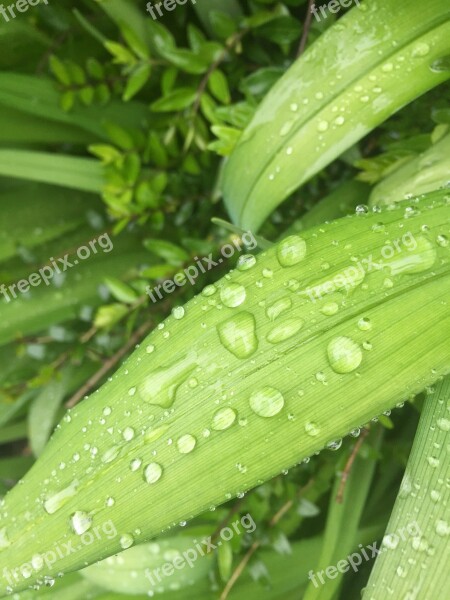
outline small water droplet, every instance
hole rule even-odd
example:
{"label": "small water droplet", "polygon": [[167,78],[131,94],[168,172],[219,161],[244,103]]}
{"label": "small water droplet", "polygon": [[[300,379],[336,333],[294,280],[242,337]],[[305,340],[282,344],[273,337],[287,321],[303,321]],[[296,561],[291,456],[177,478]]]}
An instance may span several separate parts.
{"label": "small water droplet", "polygon": [[280,412],[284,405],[284,398],[280,391],[271,387],[267,386],[253,393],[250,397],[249,404],[254,413],[262,417],[270,417],[274,416]]}
{"label": "small water droplet", "polygon": [[413,58],[418,58],[426,56],[429,53],[430,49],[429,45],[423,42],[420,42],[415,45],[411,54]]}
{"label": "small water droplet", "polygon": [[448,247],[449,243],[448,237],[443,234],[441,234],[437,236],[436,240],[438,245],[442,247]]}
{"label": "small water droplet", "polygon": [[328,129],[329,125],[328,121],[324,120],[320,120],[317,126],[317,130],[320,132],[324,132]]}
{"label": "small water droplet", "polygon": [[177,306],[172,309],[172,313],[173,317],[177,320],[181,320],[184,316],[185,314],[185,310],[183,306]]}
{"label": "small water droplet", "polygon": [[221,288],[220,293],[220,297],[223,304],[228,307],[232,308],[236,307],[240,305],[245,301],[246,297],[246,292],[245,287],[241,285],[236,283],[230,283]]}
{"label": "small water droplet", "polygon": [[133,428],[128,426],[123,431],[122,435],[125,441],[130,441],[134,438],[135,432]]}
{"label": "small water droplet", "polygon": [[309,436],[314,437],[320,434],[320,429],[316,423],[312,422],[307,422],[304,427],[305,431]]}
{"label": "small water droplet", "polygon": [[250,254],[244,254],[246,255],[241,255],[238,260],[237,267],[237,269],[241,271],[245,271],[251,269],[256,263],[256,258],[254,255]]}
{"label": "small water droplet", "polygon": [[102,462],[106,464],[111,462],[116,459],[118,455],[120,450],[119,446],[114,446],[109,449],[105,451],[101,458]]}
{"label": "small water droplet", "polygon": [[304,239],[297,235],[293,235],[286,238],[279,243],[277,249],[277,259],[282,267],[290,267],[296,265],[304,259],[306,255],[306,243]]}
{"label": "small water droplet", "polygon": [[219,409],[213,416],[211,426],[213,430],[219,431],[227,429],[235,422],[236,418],[236,411],[228,406],[227,408]]}
{"label": "small water droplet", "polygon": [[152,344],[148,344],[146,348],[146,352],[149,354],[154,352],[155,348],[156,347]]}
{"label": "small water droplet", "polygon": [[359,345],[351,339],[342,335],[331,340],[328,345],[327,350],[330,365],[335,372],[341,374],[349,373],[358,368],[362,361],[362,351]]}
{"label": "small water droplet", "polygon": [[292,299],[288,296],[279,299],[266,308],[266,313],[267,317],[272,321],[273,321],[282,313],[288,310],[292,307]]}
{"label": "small water droplet", "polygon": [[70,520],[71,526],[75,534],[81,535],[87,531],[91,527],[92,523],[92,518],[86,512],[82,511],[77,511],[71,515]]}
{"label": "small water droplet", "polygon": [[286,340],[297,334],[304,325],[304,321],[300,319],[293,318],[291,319],[287,319],[283,322],[271,329],[266,336],[266,339],[269,343],[276,344]]}
{"label": "small water droplet", "polygon": [[327,443],[326,445],[327,449],[332,450],[330,451],[335,451],[339,450],[342,445],[342,439],[337,439],[339,440],[334,440]]}
{"label": "small water droplet", "polygon": [[339,305],[335,302],[330,302],[321,307],[320,312],[325,315],[327,316],[331,316],[337,313],[339,309]]}
{"label": "small water droplet", "polygon": [[153,462],[146,466],[144,473],[144,478],[147,483],[152,484],[156,482],[162,477],[163,469],[161,465],[155,462]]}
{"label": "small water droplet", "polygon": [[196,438],[190,434],[186,434],[177,439],[177,447],[178,451],[182,454],[187,454],[191,452],[195,448],[196,444]]}
{"label": "small water droplet", "polygon": [[122,549],[126,549],[131,547],[134,543],[134,539],[132,535],[127,533],[128,534],[123,534],[120,538],[120,542],[119,542]]}
{"label": "small water droplet", "polygon": [[217,292],[217,288],[214,285],[210,284],[212,285],[207,285],[202,291],[202,295],[209,297],[213,295]]}
{"label": "small water droplet", "polygon": [[247,358],[255,352],[258,346],[258,341],[256,335],[256,325],[254,315],[248,312],[244,311],[219,324],[217,328],[220,340],[223,346],[236,357],[242,359]]}
{"label": "small water droplet", "polygon": [[130,470],[134,472],[135,471],[139,469],[142,464],[142,460],[138,458],[135,458],[131,460],[130,465]]}

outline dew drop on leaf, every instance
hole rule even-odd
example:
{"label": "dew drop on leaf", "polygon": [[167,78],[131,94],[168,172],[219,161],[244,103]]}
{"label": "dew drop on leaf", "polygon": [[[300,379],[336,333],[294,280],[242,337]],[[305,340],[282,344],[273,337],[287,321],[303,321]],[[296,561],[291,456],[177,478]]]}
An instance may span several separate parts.
{"label": "dew drop on leaf", "polygon": [[280,391],[270,386],[267,386],[255,392],[250,396],[249,403],[251,408],[256,415],[263,417],[270,417],[274,416],[280,412],[284,405],[284,398]]}

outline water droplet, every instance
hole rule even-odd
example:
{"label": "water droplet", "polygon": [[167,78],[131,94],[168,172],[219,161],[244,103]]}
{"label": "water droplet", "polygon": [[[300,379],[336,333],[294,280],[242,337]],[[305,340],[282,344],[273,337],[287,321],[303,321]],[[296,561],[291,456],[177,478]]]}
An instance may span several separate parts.
{"label": "water droplet", "polygon": [[430,495],[431,499],[435,502],[439,502],[441,498],[441,494],[436,490],[432,490],[430,493]]}
{"label": "water droplet", "polygon": [[232,308],[236,307],[240,305],[245,301],[246,297],[246,292],[245,287],[241,285],[236,283],[230,283],[221,288],[220,293],[220,297],[223,304],[228,307]]}
{"label": "water droplet", "polygon": [[138,387],[138,391],[141,398],[148,403],[157,405],[167,409],[173,404],[178,387],[184,382],[187,377],[196,367],[196,357],[194,353],[190,353],[184,358],[173,363],[169,366],[156,369],[149,374]]}
{"label": "water droplet", "polygon": [[342,116],[338,116],[334,121],[335,124],[339,126],[343,125],[345,122],[345,118]]}
{"label": "water droplet", "polygon": [[274,416],[280,412],[284,405],[284,398],[280,391],[271,387],[267,386],[253,393],[250,397],[249,404],[254,413],[262,417],[270,417]]}
{"label": "water droplet", "polygon": [[183,306],[177,306],[172,309],[172,313],[173,317],[177,320],[181,320],[184,316],[185,314],[185,310]]}
{"label": "water droplet", "polygon": [[71,526],[75,534],[81,535],[87,531],[91,527],[92,523],[92,518],[86,512],[82,511],[77,511],[71,515],[70,520]]}
{"label": "water droplet", "polygon": [[156,347],[152,344],[148,345],[147,344],[146,351],[149,354],[154,352],[155,348]]}
{"label": "water droplet", "polygon": [[314,437],[320,434],[320,429],[315,422],[307,422],[304,427],[305,431],[309,436]]}
{"label": "water droplet", "polygon": [[437,421],[437,425],[441,430],[446,432],[450,431],[450,420],[445,418],[439,418]]}
{"label": "water droplet", "polygon": [[286,150],[286,154],[288,155],[292,155],[293,151],[293,148],[292,147],[288,147]]}
{"label": "water droplet", "polygon": [[426,56],[429,53],[430,49],[429,45],[423,42],[418,42],[413,49],[412,54],[411,54],[413,58],[418,58]]}
{"label": "water droplet", "polygon": [[101,459],[104,464],[109,463],[113,461],[118,455],[120,450],[119,446],[114,446],[107,450],[106,450]]}
{"label": "water droplet", "polygon": [[264,278],[272,278],[273,274],[273,270],[268,268],[264,268],[262,271],[262,274]]}
{"label": "water droplet", "polygon": [[317,381],[324,382],[326,381],[326,375],[321,371],[320,371],[315,374],[315,379],[316,377]]}
{"label": "water droplet", "polygon": [[438,467],[440,463],[439,459],[438,459],[434,457],[430,456],[426,458],[429,464],[432,468],[436,468]]}
{"label": "water droplet", "polygon": [[290,109],[292,112],[296,112],[298,109],[298,104],[296,103],[291,103],[290,105]]}
{"label": "water droplet", "polygon": [[277,257],[279,262],[282,267],[288,267],[296,265],[304,259],[306,255],[306,243],[304,239],[297,235],[293,235],[286,238],[279,243],[277,249]]}
{"label": "water droplet", "polygon": [[382,544],[387,548],[391,550],[394,550],[397,546],[399,542],[399,539],[397,535],[388,534],[383,537]]}
{"label": "water droplet", "polygon": [[327,316],[331,316],[337,313],[339,309],[339,305],[335,302],[332,302],[325,304],[320,310],[323,314]]}
{"label": "water droplet", "polygon": [[339,450],[342,445],[342,439],[337,439],[339,440],[334,440],[327,443],[326,445],[327,449],[332,450],[330,451],[335,451]]}
{"label": "water droplet", "polygon": [[239,257],[237,265],[237,269],[241,271],[245,271],[253,267],[256,263],[256,258],[254,255],[250,254],[246,254]]}
{"label": "water droplet", "polygon": [[358,328],[363,331],[366,331],[371,329],[372,328],[372,324],[369,318],[365,317],[362,318],[358,320]]}
{"label": "water droplet", "polygon": [[128,426],[123,431],[122,435],[125,441],[130,441],[134,438],[135,432],[133,428]]}
{"label": "water droplet", "polygon": [[56,512],[60,508],[70,499],[75,496],[77,488],[79,484],[78,480],[74,480],[71,484],[62,490],[50,496],[45,500],[43,504],[44,508],[47,513],[52,514]]}
{"label": "water droplet", "polygon": [[363,355],[360,346],[350,338],[342,336],[338,336],[330,341],[327,348],[327,352],[331,367],[337,373],[343,374],[351,372],[358,368],[361,363]]}
{"label": "water droplet", "polygon": [[288,339],[297,334],[299,330],[303,327],[304,321],[300,319],[291,318],[293,319],[288,319],[271,329],[266,336],[266,340],[270,343],[274,344],[279,343]]}
{"label": "water droplet", "polygon": [[236,418],[236,411],[228,406],[227,408],[219,409],[213,416],[211,426],[213,430],[219,431],[227,429],[235,422]]}
{"label": "water droplet", "polygon": [[272,321],[273,321],[282,313],[288,310],[292,307],[292,301],[290,297],[286,296],[281,298],[273,303],[267,307],[266,312],[267,317]]}
{"label": "water droplet", "polygon": [[256,324],[253,314],[244,311],[231,318],[219,324],[217,328],[220,340],[223,346],[236,357],[242,359],[249,357],[255,352],[258,346],[258,341],[256,335]]}
{"label": "water droplet", "polygon": [[450,528],[449,524],[444,520],[440,519],[436,521],[435,530],[438,535],[442,537],[448,536],[450,533]]}
{"label": "water droplet", "polygon": [[144,473],[144,477],[147,483],[152,484],[156,482],[162,477],[163,469],[161,465],[155,462],[153,462],[146,466]]}
{"label": "water droplet", "polygon": [[294,124],[294,122],[295,121],[291,120],[283,124],[282,128],[280,130],[280,136],[284,137],[285,136],[290,132]]}
{"label": "water droplet", "polygon": [[360,204],[362,205],[356,205],[355,211],[356,215],[360,215],[359,216],[367,214],[369,211],[369,209],[367,205]]}
{"label": "water droplet", "polygon": [[436,240],[438,245],[442,247],[446,247],[450,244],[449,243],[448,237],[443,234],[441,234],[437,236]]}
{"label": "water droplet", "polygon": [[128,391],[128,395],[133,397],[136,392],[136,387],[131,387]]}
{"label": "water droplet", "polygon": [[186,434],[177,439],[177,448],[180,453],[185,454],[189,453],[195,448],[196,444],[196,438],[190,434]]}
{"label": "water droplet", "polygon": [[132,535],[127,533],[128,534],[123,534],[120,538],[120,542],[119,542],[122,549],[126,549],[131,547],[134,543],[134,539]]}
{"label": "water droplet", "polygon": [[103,411],[102,410],[104,416],[108,416],[110,415],[112,411],[111,407],[108,406],[104,408]]}
{"label": "water droplet", "polygon": [[360,434],[360,428],[355,428],[350,431],[350,435],[355,438],[357,438]]}
{"label": "water droplet", "polygon": [[130,465],[130,470],[134,472],[140,468],[142,464],[142,460],[138,458],[135,458],[131,460]]}
{"label": "water droplet", "polygon": [[317,126],[317,130],[320,132],[324,132],[328,129],[329,125],[328,121],[324,120],[320,120]]}
{"label": "water droplet", "polygon": [[393,63],[389,62],[387,63],[385,63],[382,67],[382,71],[386,73],[391,72],[394,68],[394,67]]}
{"label": "water droplet", "polygon": [[213,285],[207,285],[202,291],[202,295],[209,297],[215,294],[217,290],[217,288]]}
{"label": "water droplet", "polygon": [[108,497],[105,503],[107,507],[110,507],[114,505],[115,503],[115,502],[114,498],[110,497]]}

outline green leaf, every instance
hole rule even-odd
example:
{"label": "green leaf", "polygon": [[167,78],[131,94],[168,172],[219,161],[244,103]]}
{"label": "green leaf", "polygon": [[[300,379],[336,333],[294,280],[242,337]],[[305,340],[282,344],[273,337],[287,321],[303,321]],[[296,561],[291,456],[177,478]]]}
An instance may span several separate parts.
{"label": "green leaf", "polygon": [[193,88],[187,87],[183,87],[175,90],[164,97],[160,98],[151,104],[151,109],[155,112],[168,112],[182,110],[190,106],[195,101],[197,94],[196,90]]}
{"label": "green leaf", "polygon": [[32,401],[28,416],[29,437],[31,448],[35,456],[39,456],[47,442],[53,429],[58,410],[67,391],[67,378],[64,377],[59,379],[55,379],[45,386],[36,398]]}
{"label": "green leaf", "polygon": [[[450,257],[447,249],[436,242],[438,235],[449,234],[450,204],[426,199],[404,218],[404,210],[414,202],[378,214],[365,212],[323,225],[286,239],[230,273],[172,315],[144,340],[109,382],[88,399],[75,407],[57,430],[35,466],[5,498],[0,512],[9,544],[0,554],[0,569],[27,562],[30,556],[63,543],[79,544],[84,522],[99,527],[111,519],[119,535],[111,540],[97,539],[14,584],[12,592],[28,587],[39,577],[74,570],[121,551],[121,536],[138,546],[173,524],[188,519],[257,485],[322,449],[331,440],[335,440],[439,379],[450,369],[450,321],[447,302],[450,292]],[[95,453],[82,452],[79,461],[73,463],[73,443],[95,446]],[[138,457],[142,462],[136,471],[130,471],[130,461]],[[235,466],[238,461],[247,468],[244,476]],[[374,228],[381,220],[384,226],[382,235]],[[321,299],[310,293],[320,285]],[[58,466],[62,460],[67,466],[62,472]],[[334,301],[338,310],[328,310]],[[104,503],[111,496],[115,503]],[[134,510],[129,510],[131,496]]]}
{"label": "green leaf", "polygon": [[94,327],[101,329],[109,329],[123,318],[128,312],[128,308],[122,304],[118,303],[106,305],[100,307],[97,312],[94,319]]}
{"label": "green leaf", "polygon": [[412,589],[418,598],[446,598],[450,590],[448,578],[448,537],[450,533],[449,515],[447,505],[449,494],[445,484],[448,473],[448,448],[450,425],[449,415],[450,397],[450,381],[448,377],[432,388],[427,396],[410,456],[383,542],[382,551],[377,558],[364,594],[364,600],[385,598],[388,593],[394,598],[406,598]]}
{"label": "green leaf", "polygon": [[227,80],[224,74],[218,68],[212,72],[208,81],[208,86],[212,93],[218,100],[224,104],[228,104],[231,100],[230,92]]}
{"label": "green leaf", "polygon": [[51,55],[49,59],[49,64],[50,68],[60,83],[66,86],[70,86],[71,80],[69,73],[66,67],[62,61],[58,59],[55,55]]}
{"label": "green leaf", "polygon": [[170,242],[164,240],[148,239],[144,241],[145,248],[157,256],[164,259],[169,263],[175,266],[181,265],[189,259],[189,254],[182,248]]}
{"label": "green leaf", "polygon": [[0,175],[33,181],[37,181],[89,192],[101,192],[103,185],[103,175],[101,166],[96,160],[71,156],[60,155],[49,153],[0,149]]}
{"label": "green leaf", "polygon": [[130,304],[134,303],[138,296],[136,292],[129,286],[123,282],[116,278],[106,277],[104,281],[110,291],[115,298],[121,302],[125,303]]}
{"label": "green leaf", "polygon": [[150,76],[151,72],[151,68],[150,64],[141,64],[134,70],[128,80],[122,97],[125,102],[127,102],[132,98],[144,87],[148,80]]}
{"label": "green leaf", "polygon": [[134,65],[136,62],[136,57],[124,46],[116,42],[111,41],[107,41],[104,45],[107,50],[114,56],[114,62],[118,64],[129,65]]}
{"label": "green leaf", "polygon": [[[450,71],[434,71],[429,67],[437,58],[448,52],[449,26],[447,0],[431,0],[425,5],[419,0],[407,0],[402,4],[403,18],[397,19],[398,6],[396,0],[374,0],[351,9],[312,44],[273,87],[263,101],[226,164],[223,173],[223,190],[225,201],[233,221],[246,228],[256,229],[278,205],[296,189],[348,149],[369,132],[406,104],[450,77]],[[363,39],[378,40],[362,48]]]}

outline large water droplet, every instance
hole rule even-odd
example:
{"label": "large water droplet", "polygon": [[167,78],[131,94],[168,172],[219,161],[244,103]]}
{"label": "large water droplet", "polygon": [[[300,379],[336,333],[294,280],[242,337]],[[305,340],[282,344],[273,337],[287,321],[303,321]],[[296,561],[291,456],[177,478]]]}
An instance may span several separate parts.
{"label": "large water droplet", "polygon": [[391,271],[391,275],[396,275],[404,273],[411,274],[420,273],[429,269],[434,265],[437,257],[437,252],[435,247],[426,237],[420,236],[415,238],[416,245],[414,250],[403,251],[399,256],[385,262]]}
{"label": "large water droplet", "polygon": [[213,430],[219,431],[227,429],[235,422],[236,418],[236,411],[228,406],[227,408],[219,409],[213,416],[211,426]]}
{"label": "large water droplet", "polygon": [[195,448],[196,444],[196,438],[190,434],[186,434],[177,439],[177,448],[180,453],[185,454],[189,453]]}
{"label": "large water droplet", "polygon": [[415,58],[418,58],[426,56],[430,51],[430,46],[427,44],[423,42],[418,42],[414,47],[411,55]]}
{"label": "large water droplet", "polygon": [[262,417],[270,417],[274,416],[280,412],[284,405],[284,398],[280,391],[271,387],[267,386],[257,391],[250,396],[249,403],[253,412]]}
{"label": "large water droplet", "polygon": [[256,335],[256,326],[254,317],[250,312],[243,311],[218,325],[217,329],[220,340],[223,346],[236,357],[242,359],[249,357],[255,352],[258,346],[258,341]]}
{"label": "large water droplet", "polygon": [[328,345],[327,350],[330,365],[335,372],[340,374],[349,373],[357,369],[361,363],[363,355],[360,346],[350,338],[342,336],[331,339]]}
{"label": "large water droplet", "polygon": [[277,247],[277,258],[281,266],[286,267],[290,267],[296,265],[304,259],[306,255],[306,241],[298,235],[293,235],[286,238],[279,243]]}
{"label": "large water droplet", "polygon": [[180,306],[179,306],[172,308],[172,314],[175,319],[179,320],[183,318],[185,314],[185,310],[184,307]]}
{"label": "large water droplet", "polygon": [[52,514],[56,512],[60,508],[70,499],[75,496],[77,488],[79,484],[78,480],[74,480],[71,484],[62,490],[48,497],[44,502],[43,506],[47,513]]}
{"label": "large water droplet", "polygon": [[146,466],[144,473],[144,477],[147,483],[152,484],[156,482],[162,477],[163,469],[161,465],[155,462],[153,462]]}
{"label": "large water droplet", "polygon": [[70,520],[71,526],[73,530],[77,535],[81,535],[87,531],[91,527],[92,523],[92,518],[86,512],[82,511],[77,511],[71,515]]}
{"label": "large water droplet", "polygon": [[230,283],[221,288],[220,293],[220,297],[223,304],[228,307],[232,308],[236,307],[240,305],[245,301],[246,297],[246,292],[245,287],[241,285],[236,283]]}
{"label": "large water droplet", "polygon": [[138,391],[141,398],[148,403],[157,405],[166,408],[170,407],[174,401],[177,388],[184,382],[187,377],[196,367],[196,355],[193,353],[187,355],[184,359],[178,360],[167,367],[163,367],[155,370],[148,375],[138,387]]}

